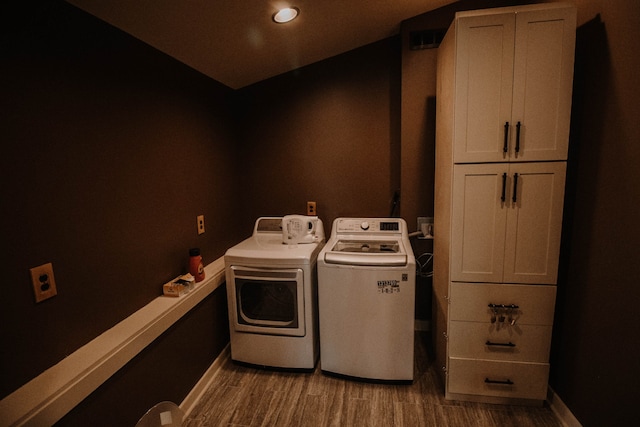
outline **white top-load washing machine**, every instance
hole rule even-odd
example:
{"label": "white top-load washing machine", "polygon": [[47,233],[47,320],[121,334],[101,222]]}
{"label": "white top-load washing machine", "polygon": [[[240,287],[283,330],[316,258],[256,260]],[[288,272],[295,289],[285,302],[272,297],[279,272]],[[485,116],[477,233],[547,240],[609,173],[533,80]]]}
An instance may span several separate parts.
{"label": "white top-load washing machine", "polygon": [[330,238],[320,253],[318,259],[318,287],[321,369],[326,372],[366,379],[397,381],[412,381],[414,364],[415,260],[410,244],[405,220],[397,218],[339,218],[334,221]]}
{"label": "white top-load washing machine", "polygon": [[228,250],[224,256],[229,317],[231,358],[235,361],[269,367],[309,370],[314,368],[319,354],[317,311],[317,256],[324,244],[324,232],[321,220],[316,217],[295,216],[261,217],[256,221],[252,236]]}

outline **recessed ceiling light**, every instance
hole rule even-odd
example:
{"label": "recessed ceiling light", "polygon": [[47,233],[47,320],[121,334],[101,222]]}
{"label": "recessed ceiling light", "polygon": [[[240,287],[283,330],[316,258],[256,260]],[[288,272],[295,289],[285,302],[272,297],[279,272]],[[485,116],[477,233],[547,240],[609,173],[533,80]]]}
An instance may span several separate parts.
{"label": "recessed ceiling light", "polygon": [[295,7],[290,7],[288,8],[284,8],[275,13],[272,18],[274,22],[279,23],[286,23],[291,21],[297,17],[299,13],[299,9]]}

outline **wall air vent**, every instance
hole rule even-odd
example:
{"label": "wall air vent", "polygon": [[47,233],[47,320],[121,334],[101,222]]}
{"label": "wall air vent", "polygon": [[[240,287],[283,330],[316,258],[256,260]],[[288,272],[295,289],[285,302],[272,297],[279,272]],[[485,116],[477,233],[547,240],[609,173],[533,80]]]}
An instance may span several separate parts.
{"label": "wall air vent", "polygon": [[410,50],[417,50],[426,49],[437,48],[443,39],[447,29],[437,29],[435,30],[431,30],[411,31],[409,34],[409,44]]}

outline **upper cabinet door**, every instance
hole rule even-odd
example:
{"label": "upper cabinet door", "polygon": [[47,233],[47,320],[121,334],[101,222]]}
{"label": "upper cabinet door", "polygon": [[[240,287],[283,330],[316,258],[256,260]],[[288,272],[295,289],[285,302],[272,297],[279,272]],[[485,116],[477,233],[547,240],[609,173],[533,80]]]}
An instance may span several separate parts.
{"label": "upper cabinet door", "polygon": [[509,168],[510,188],[505,242],[504,269],[503,281],[507,283],[542,284],[556,284],[557,280],[563,210],[566,167],[566,162],[541,162],[537,163],[512,163]]}
{"label": "upper cabinet door", "polygon": [[512,94],[515,29],[515,13],[466,17],[458,20],[456,38],[455,100],[454,151],[454,163],[472,163],[505,161],[509,154],[503,151],[505,130],[504,124],[510,121],[512,105]]}
{"label": "upper cabinet door", "polygon": [[451,280],[465,282],[538,284],[555,284],[557,280],[566,169],[566,162],[536,162],[532,163],[496,163],[455,165],[454,170],[450,272]]}
{"label": "upper cabinet door", "polygon": [[452,281],[473,282],[501,282],[503,277],[506,219],[507,209],[508,164],[497,164],[471,164],[454,166],[453,184],[451,238],[450,277]]}
{"label": "upper cabinet door", "polygon": [[513,86],[513,104],[511,118],[510,153],[512,161],[566,160],[568,148],[574,61],[576,16],[574,8],[559,8],[561,9],[542,10],[516,14],[516,33]]}
{"label": "upper cabinet door", "polygon": [[519,161],[567,160],[575,39],[575,8],[554,8],[548,9],[463,17],[457,20],[456,37],[454,163],[470,163]]}

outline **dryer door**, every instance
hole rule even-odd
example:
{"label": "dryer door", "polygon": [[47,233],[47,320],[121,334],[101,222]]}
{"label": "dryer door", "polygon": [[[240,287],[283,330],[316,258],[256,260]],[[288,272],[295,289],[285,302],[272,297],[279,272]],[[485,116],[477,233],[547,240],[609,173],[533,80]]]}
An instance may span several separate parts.
{"label": "dryer door", "polygon": [[289,269],[271,270],[249,267],[231,266],[231,285],[227,289],[233,293],[231,300],[233,304],[230,308],[235,330],[245,332],[276,335],[305,336],[304,305],[304,277],[302,269]]}

